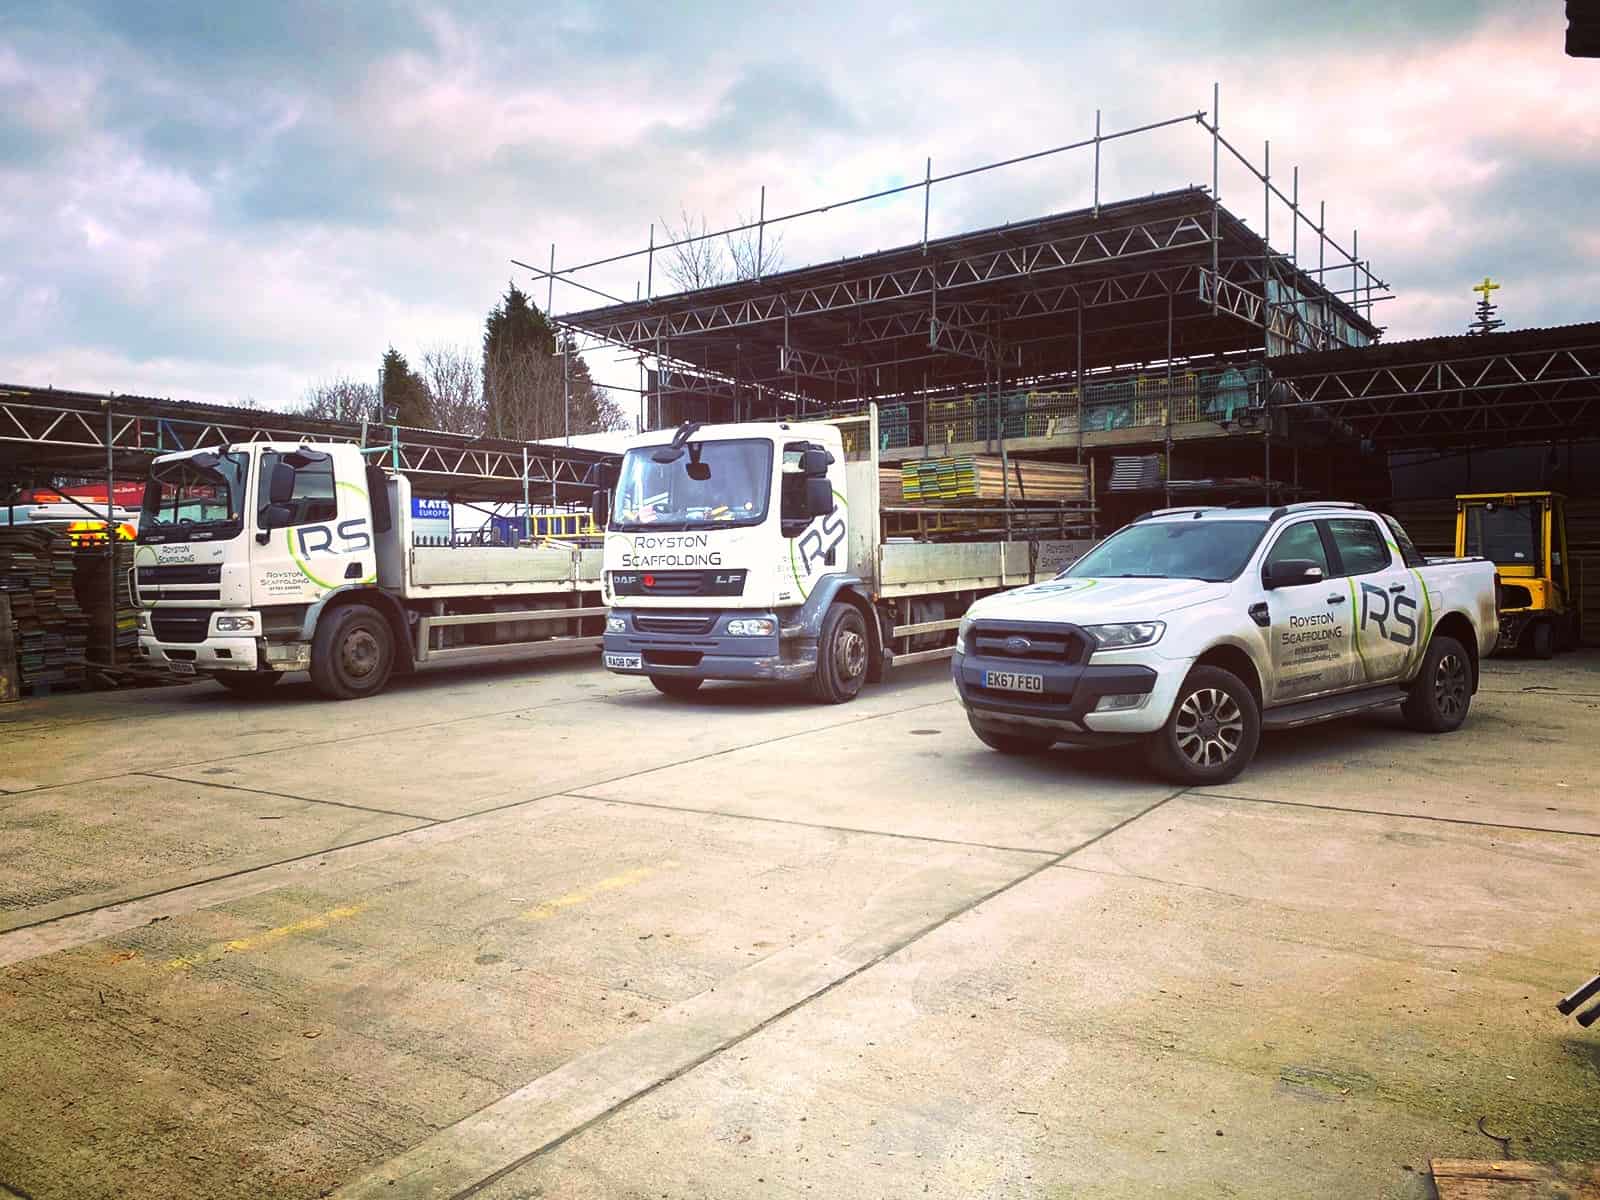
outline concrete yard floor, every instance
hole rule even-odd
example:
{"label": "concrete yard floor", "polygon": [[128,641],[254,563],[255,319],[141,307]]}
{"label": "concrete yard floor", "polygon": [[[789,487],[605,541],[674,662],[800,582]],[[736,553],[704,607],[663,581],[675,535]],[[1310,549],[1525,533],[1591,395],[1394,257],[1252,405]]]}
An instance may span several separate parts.
{"label": "concrete yard floor", "polygon": [[1494,660],[1461,733],[1414,735],[1388,713],[1267,737],[1256,764],[1226,788],[1179,791],[1154,778],[1125,750],[1005,759],[976,742],[940,666],[912,668],[845,707],[816,707],[781,689],[713,686],[686,702],[601,672],[589,656],[427,671],[364,703],[329,704],[295,681],[254,702],[211,685],[56,698],[0,708],[0,1197],[441,1197],[1094,1196],[1428,1197],[1430,1158],[1600,1159],[1600,1036],[1556,1015],[1552,1001],[1600,967],[1600,653],[1543,662]]}

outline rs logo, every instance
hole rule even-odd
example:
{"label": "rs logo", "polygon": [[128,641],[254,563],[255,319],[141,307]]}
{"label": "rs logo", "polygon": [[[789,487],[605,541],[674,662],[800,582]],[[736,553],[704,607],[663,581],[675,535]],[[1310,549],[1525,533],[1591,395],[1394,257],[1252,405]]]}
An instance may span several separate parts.
{"label": "rs logo", "polygon": [[336,535],[347,543],[340,552],[350,553],[369,548],[372,539],[366,530],[367,518],[355,518],[341,522],[336,526],[324,525],[310,525],[296,528],[301,556],[308,556],[314,553],[332,550]]}
{"label": "rs logo", "polygon": [[842,514],[836,511],[806,530],[798,542],[803,574],[810,575],[819,564],[832,565],[834,552],[846,535],[846,525]]}
{"label": "rs logo", "polygon": [[[1414,613],[1418,606],[1417,601],[1404,593],[1390,594],[1380,587],[1364,582],[1361,586],[1360,628],[1364,631],[1370,621],[1384,638],[1403,646],[1413,646],[1417,636],[1417,623]],[[1390,622],[1396,626],[1394,632],[1389,629]]]}

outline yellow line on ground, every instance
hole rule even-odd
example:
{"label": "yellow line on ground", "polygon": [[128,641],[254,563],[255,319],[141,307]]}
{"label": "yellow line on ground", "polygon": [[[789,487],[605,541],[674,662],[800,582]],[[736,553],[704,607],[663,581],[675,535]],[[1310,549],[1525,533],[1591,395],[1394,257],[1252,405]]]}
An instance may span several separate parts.
{"label": "yellow line on ground", "polygon": [[336,922],[354,917],[368,908],[365,902],[352,905],[343,906],[247,937],[214,944],[197,953],[172,959],[166,965],[169,970],[181,970],[217,961],[229,954],[255,950],[293,936],[322,929]]}
{"label": "yellow line on ground", "polygon": [[676,868],[679,864],[675,861],[667,860],[655,867],[638,867],[600,880],[584,890],[576,890],[544,902],[522,913],[522,919],[538,921],[548,920],[564,909],[584,902],[601,893],[618,890],[634,885],[662,870]]}

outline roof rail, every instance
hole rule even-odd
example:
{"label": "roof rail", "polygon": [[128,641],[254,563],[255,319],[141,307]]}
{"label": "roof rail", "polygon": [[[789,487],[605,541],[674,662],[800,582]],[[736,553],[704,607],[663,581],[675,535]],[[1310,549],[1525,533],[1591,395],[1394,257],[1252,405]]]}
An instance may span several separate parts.
{"label": "roof rail", "polygon": [[1304,501],[1276,507],[1268,518],[1274,521],[1291,513],[1310,510],[1327,509],[1370,511],[1367,505],[1359,502],[1339,501]]}
{"label": "roof rail", "polygon": [[1210,505],[1212,506],[1186,506],[1166,508],[1148,511],[1134,518],[1133,523],[1137,523],[1153,517],[1172,515],[1188,512],[1199,512],[1220,506]]}

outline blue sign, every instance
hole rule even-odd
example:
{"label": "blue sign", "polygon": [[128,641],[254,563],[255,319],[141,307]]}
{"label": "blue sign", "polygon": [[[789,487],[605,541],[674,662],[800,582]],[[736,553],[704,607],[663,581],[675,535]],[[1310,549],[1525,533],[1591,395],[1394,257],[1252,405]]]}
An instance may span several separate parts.
{"label": "blue sign", "polygon": [[414,518],[426,520],[441,520],[449,523],[451,516],[451,505],[449,501],[444,499],[430,499],[412,496],[412,514]]}

